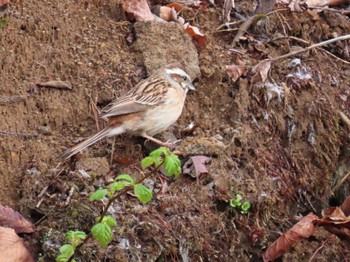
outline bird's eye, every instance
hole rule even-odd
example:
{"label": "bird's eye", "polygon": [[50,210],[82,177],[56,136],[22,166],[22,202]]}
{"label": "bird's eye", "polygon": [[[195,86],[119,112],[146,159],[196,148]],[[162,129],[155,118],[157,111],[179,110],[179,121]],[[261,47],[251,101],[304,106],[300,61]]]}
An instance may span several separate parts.
{"label": "bird's eye", "polygon": [[187,77],[185,76],[181,76],[182,80],[187,81],[188,81]]}

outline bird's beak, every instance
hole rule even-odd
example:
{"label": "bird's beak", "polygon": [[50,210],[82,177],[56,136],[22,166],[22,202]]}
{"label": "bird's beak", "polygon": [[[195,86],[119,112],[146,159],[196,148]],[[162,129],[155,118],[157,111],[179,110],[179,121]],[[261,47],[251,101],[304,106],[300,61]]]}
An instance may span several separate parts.
{"label": "bird's beak", "polygon": [[194,90],[192,91],[196,90],[196,89],[192,83],[188,83],[187,86],[189,90]]}

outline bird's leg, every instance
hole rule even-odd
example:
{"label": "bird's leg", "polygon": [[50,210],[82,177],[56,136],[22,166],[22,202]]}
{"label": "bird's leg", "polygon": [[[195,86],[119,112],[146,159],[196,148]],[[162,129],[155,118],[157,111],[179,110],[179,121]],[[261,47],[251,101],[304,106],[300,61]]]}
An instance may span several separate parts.
{"label": "bird's leg", "polygon": [[152,141],[161,146],[172,148],[174,148],[178,142],[182,141],[181,140],[171,141],[173,142],[167,141],[168,142],[163,142],[153,137],[146,134],[144,134],[141,136],[147,139]]}
{"label": "bird's leg", "polygon": [[110,166],[112,166],[113,162],[114,153],[115,147],[115,143],[116,137],[113,137],[112,148],[110,160]]}

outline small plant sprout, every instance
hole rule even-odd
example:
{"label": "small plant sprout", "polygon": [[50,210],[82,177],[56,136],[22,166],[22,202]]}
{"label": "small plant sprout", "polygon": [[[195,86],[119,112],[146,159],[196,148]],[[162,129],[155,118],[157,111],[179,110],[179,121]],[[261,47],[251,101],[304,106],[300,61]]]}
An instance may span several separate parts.
{"label": "small plant sprout", "polygon": [[150,170],[144,174],[140,180],[136,181],[128,174],[119,174],[107,187],[98,189],[89,196],[89,201],[100,201],[103,199],[108,199],[107,203],[104,207],[101,216],[97,217],[95,225],[93,225],[89,233],[87,234],[81,231],[71,231],[67,232],[66,237],[67,244],[64,245],[59,249],[60,253],[56,258],[56,262],[66,262],[75,261],[74,256],[79,249],[91,238],[96,239],[102,248],[106,248],[113,238],[113,233],[112,228],[117,226],[117,222],[115,218],[107,216],[107,212],[112,203],[121,196],[132,190],[142,204],[146,204],[153,198],[153,193],[154,192],[141,183],[147,178],[157,173],[160,168],[163,167],[167,176],[171,177],[172,176],[178,177],[181,173],[181,163],[177,155],[169,151],[169,148],[162,147],[152,152],[145,158],[141,162],[141,168]]}
{"label": "small plant sprout", "polygon": [[247,213],[250,208],[251,204],[247,201],[246,201],[242,203],[242,196],[240,194],[236,194],[236,198],[232,199],[231,199],[229,203],[232,208],[238,209],[243,213]]}

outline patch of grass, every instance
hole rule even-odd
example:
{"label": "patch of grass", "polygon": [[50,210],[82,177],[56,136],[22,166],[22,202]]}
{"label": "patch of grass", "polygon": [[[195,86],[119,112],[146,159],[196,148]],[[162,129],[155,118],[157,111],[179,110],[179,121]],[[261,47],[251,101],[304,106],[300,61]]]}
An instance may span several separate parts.
{"label": "patch of grass", "polygon": [[5,18],[1,18],[0,21],[0,29],[5,28],[8,23],[9,19],[9,17],[3,17]]}

